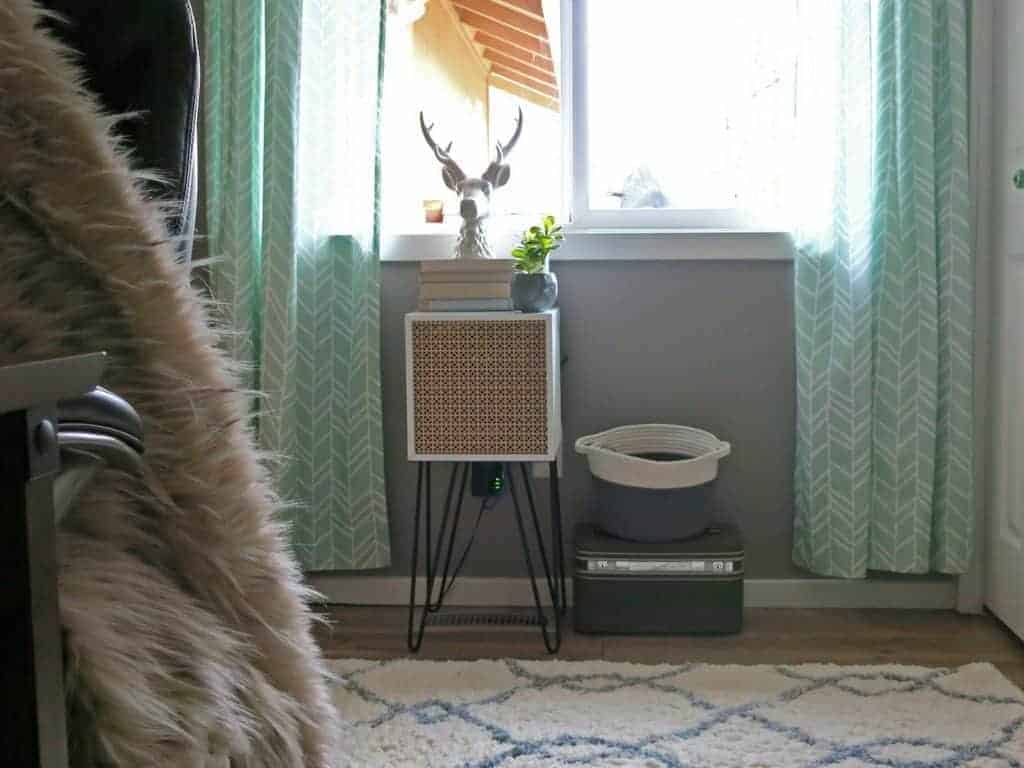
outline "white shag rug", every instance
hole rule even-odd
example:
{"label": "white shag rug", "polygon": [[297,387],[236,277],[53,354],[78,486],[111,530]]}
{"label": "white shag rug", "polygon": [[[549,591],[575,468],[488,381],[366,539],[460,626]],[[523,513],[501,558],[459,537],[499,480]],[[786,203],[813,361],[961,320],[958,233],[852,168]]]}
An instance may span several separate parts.
{"label": "white shag rug", "polygon": [[955,670],[902,666],[841,667],[832,665],[768,666],[664,665],[646,666],[598,661],[487,661],[461,662],[340,660],[330,663],[339,678],[333,695],[346,725],[341,744],[351,767],[552,768],[564,766],[670,768],[742,767],[747,768],[947,768],[1018,768],[1024,764],[1024,695],[990,664],[972,664]]}

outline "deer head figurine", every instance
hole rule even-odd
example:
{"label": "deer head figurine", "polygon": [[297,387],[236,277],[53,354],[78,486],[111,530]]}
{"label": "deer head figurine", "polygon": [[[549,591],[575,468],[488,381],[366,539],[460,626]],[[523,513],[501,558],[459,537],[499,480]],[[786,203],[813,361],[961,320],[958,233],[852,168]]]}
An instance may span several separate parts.
{"label": "deer head figurine", "polygon": [[450,156],[451,142],[442,150],[430,134],[434,124],[427,125],[422,112],[420,112],[420,127],[425,140],[442,166],[442,177],[446,186],[459,195],[459,210],[463,220],[456,248],[456,257],[468,259],[490,258],[491,254],[483,227],[484,222],[490,212],[490,198],[493,190],[505,185],[510,177],[510,167],[505,161],[519,139],[522,128],[522,111],[520,107],[512,136],[506,143],[496,143],[496,157],[480,177],[468,177]]}

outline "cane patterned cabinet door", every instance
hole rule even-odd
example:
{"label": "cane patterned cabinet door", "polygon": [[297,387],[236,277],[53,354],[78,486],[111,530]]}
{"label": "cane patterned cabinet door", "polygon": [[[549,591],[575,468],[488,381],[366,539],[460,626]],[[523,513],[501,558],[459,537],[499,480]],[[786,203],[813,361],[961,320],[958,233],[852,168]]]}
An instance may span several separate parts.
{"label": "cane patterned cabinet door", "polygon": [[410,460],[494,460],[547,461],[555,458],[560,440],[560,403],[558,381],[557,309],[537,314],[503,313],[413,313],[406,316],[406,342],[408,453]]}

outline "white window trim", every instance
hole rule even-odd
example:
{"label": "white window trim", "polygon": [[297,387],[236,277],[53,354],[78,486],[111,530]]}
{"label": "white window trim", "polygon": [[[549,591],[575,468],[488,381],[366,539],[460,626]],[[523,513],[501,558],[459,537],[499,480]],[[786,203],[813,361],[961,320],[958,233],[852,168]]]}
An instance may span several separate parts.
{"label": "white window trim", "polygon": [[[790,238],[785,233],[726,230],[586,230],[570,228],[564,243],[552,256],[553,261],[650,261],[673,260],[723,261],[792,261],[795,253]],[[381,260],[387,262],[414,262],[452,259],[457,237],[449,233],[435,234],[418,233],[383,236],[381,244]],[[490,243],[494,254],[509,253],[517,239],[513,231],[490,235]]]}
{"label": "white window trim", "polygon": [[[588,207],[586,165],[578,161],[587,145],[587,121],[573,121],[574,114],[586,114],[586,92],[574,76],[574,72],[583,70],[584,46],[574,46],[573,41],[584,23],[586,0],[561,0],[561,51],[560,74],[563,172],[562,177],[563,219],[569,220],[565,226],[566,240],[552,258],[556,261],[593,260],[724,260],[791,261],[795,252],[784,229],[754,224],[735,210],[621,210],[591,211]],[[455,250],[456,236],[449,231],[390,234],[385,231],[381,239],[381,261],[417,261],[450,259]],[[513,234],[496,219],[488,228],[493,252],[509,252],[516,240]]]}

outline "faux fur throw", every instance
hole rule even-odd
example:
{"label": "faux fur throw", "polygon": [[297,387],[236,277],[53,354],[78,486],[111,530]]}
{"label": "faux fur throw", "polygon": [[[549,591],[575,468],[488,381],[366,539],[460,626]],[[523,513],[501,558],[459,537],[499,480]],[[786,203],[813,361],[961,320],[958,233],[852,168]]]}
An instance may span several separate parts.
{"label": "faux fur throw", "polygon": [[239,394],[183,268],[175,263],[158,207],[146,202],[111,134],[113,123],[79,85],[79,74],[64,51],[39,27],[40,11],[27,0],[0,0],[0,365],[100,350],[110,353],[105,385],[129,400],[141,414],[145,429],[145,478],[105,470],[63,523],[59,540],[61,607],[66,653],[66,683],[72,766],[288,768],[326,768],[340,764],[332,742],[337,730],[324,667],[311,636],[307,595],[277,516],[278,504],[247,429],[246,400]]}

